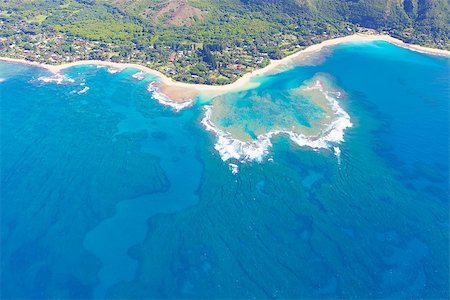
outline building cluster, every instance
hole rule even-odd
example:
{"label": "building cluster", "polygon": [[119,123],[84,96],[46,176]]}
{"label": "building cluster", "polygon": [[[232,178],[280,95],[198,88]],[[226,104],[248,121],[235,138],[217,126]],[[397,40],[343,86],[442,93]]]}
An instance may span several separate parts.
{"label": "building cluster", "polygon": [[194,45],[176,44],[167,45],[163,43],[155,44],[146,44],[142,40],[138,46],[130,41],[124,42],[115,42],[95,41],[65,33],[59,32],[22,20],[15,20],[11,23],[0,19],[0,26],[5,29],[0,33],[0,55],[8,57],[23,59],[49,64],[57,64],[85,60],[106,60],[124,63],[135,63],[144,65],[162,72],[176,80],[193,83],[216,84],[224,84],[231,83],[244,74],[265,66],[273,59],[277,59],[292,53],[306,45],[300,45],[296,37],[291,35],[277,35],[271,40],[263,43],[253,40],[239,42],[227,45],[209,45],[198,44]]}

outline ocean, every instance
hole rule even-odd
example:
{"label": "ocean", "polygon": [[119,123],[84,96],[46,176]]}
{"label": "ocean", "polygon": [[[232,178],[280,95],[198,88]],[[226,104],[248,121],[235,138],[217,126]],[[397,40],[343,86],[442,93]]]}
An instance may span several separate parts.
{"label": "ocean", "polygon": [[449,143],[450,59],[417,53],[382,41],[339,44],[327,49],[287,70],[254,79],[260,85],[250,90],[231,92],[178,110],[166,104],[150,87],[159,78],[130,69],[120,70],[90,65],[72,67],[55,76],[41,68],[0,61],[1,231],[1,298],[385,298],[449,298]]}

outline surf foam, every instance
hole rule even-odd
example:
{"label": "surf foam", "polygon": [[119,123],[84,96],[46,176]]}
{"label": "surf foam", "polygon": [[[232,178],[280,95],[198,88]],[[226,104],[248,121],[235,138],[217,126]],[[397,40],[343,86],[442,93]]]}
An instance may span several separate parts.
{"label": "surf foam", "polygon": [[140,71],[136,73],[131,76],[133,78],[139,80],[143,80],[145,77],[145,73],[141,71]]}
{"label": "surf foam", "polygon": [[79,94],[83,94],[87,92],[90,88],[87,86],[86,85],[83,89],[77,92]]}
{"label": "surf foam", "polygon": [[231,163],[229,165],[230,170],[232,173],[233,174],[237,174],[239,171],[238,165]]}
{"label": "surf foam", "polygon": [[341,160],[340,158],[341,156],[341,151],[339,147],[336,146],[334,147],[333,148],[334,153],[338,160],[338,164],[340,164]]}
{"label": "surf foam", "polygon": [[108,70],[107,68],[108,73],[113,74],[118,73],[120,70],[116,68],[109,67]]}
{"label": "surf foam", "polygon": [[212,106],[205,106],[205,114],[201,122],[205,126],[206,130],[213,132],[218,138],[214,148],[217,150],[223,161],[234,159],[241,162],[256,161],[261,162],[267,156],[272,145],[271,140],[273,136],[284,134],[288,136],[290,140],[302,147],[308,147],[314,149],[327,149],[332,150],[339,160],[340,154],[340,150],[336,145],[344,141],[344,130],[353,126],[347,112],[341,108],[337,100],[330,96],[328,92],[324,90],[323,86],[319,79],[313,88],[319,89],[330,103],[335,115],[335,120],[324,130],[318,136],[307,136],[287,130],[274,130],[258,136],[256,140],[249,142],[241,141],[232,137],[231,134],[219,128],[211,122]]}
{"label": "surf foam", "polygon": [[40,81],[44,83],[55,83],[59,85],[62,84],[70,83],[74,83],[75,81],[75,80],[66,75],[65,75],[58,73],[51,76],[44,76],[38,77],[38,81]]}
{"label": "surf foam", "polygon": [[272,133],[261,135],[257,137],[257,140],[250,142],[244,142],[234,138],[227,132],[220,129],[211,122],[212,107],[208,105],[205,108],[205,115],[201,122],[208,131],[215,133],[218,139],[214,147],[219,153],[223,161],[226,161],[230,159],[235,159],[242,162],[254,160],[261,161],[268,153],[269,148],[272,146],[270,139]]}
{"label": "surf foam", "polygon": [[149,84],[148,89],[149,92],[152,92],[152,96],[161,104],[163,105],[172,107],[177,112],[192,105],[193,105],[193,100],[181,103],[178,103],[169,98],[168,96],[162,93],[161,92],[159,88],[154,84],[157,82],[153,82]]}

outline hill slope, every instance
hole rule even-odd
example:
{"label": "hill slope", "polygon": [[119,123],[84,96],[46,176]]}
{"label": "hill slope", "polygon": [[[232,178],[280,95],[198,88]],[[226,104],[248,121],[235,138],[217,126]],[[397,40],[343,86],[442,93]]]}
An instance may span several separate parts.
{"label": "hill slope", "polygon": [[368,28],[386,32],[407,42],[446,49],[450,49],[450,13],[448,0],[57,0],[53,1],[39,0],[23,0],[11,1],[3,0],[0,4],[0,24],[3,29],[0,33],[0,55],[26,58],[49,63],[56,63],[81,59],[97,59],[143,63],[181,81],[215,84],[229,83],[249,71],[265,66],[270,59],[277,59],[294,52],[303,47],[326,39],[349,34]]}

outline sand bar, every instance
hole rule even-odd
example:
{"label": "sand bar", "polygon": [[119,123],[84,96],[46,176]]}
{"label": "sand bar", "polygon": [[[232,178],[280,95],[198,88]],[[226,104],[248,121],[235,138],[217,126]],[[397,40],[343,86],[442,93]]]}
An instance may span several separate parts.
{"label": "sand bar", "polygon": [[385,41],[395,45],[415,51],[428,54],[441,56],[450,57],[450,51],[426,47],[418,45],[408,44],[400,40],[384,34],[354,34],[348,36],[327,40],[315,45],[310,46],[280,60],[272,60],[268,66],[245,74],[236,81],[230,84],[220,86],[216,86],[201,84],[194,84],[177,82],[158,71],[154,70],[142,65],[129,63],[118,63],[106,61],[94,60],[86,60],[56,65],[43,64],[22,59],[17,59],[0,57],[0,60],[4,61],[22,63],[45,68],[54,73],[58,73],[63,69],[79,65],[84,65],[89,64],[106,66],[119,69],[132,68],[140,70],[146,73],[158,76],[163,91],[168,97],[177,102],[186,102],[186,93],[191,97],[195,97],[195,95],[204,94],[212,96],[216,96],[231,91],[246,89],[254,87],[257,83],[252,84],[251,80],[256,77],[264,75],[290,65],[295,58],[320,51],[322,48],[349,42],[372,41]]}

